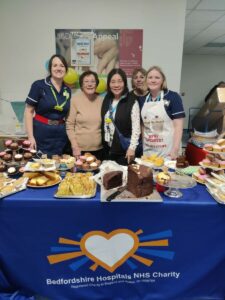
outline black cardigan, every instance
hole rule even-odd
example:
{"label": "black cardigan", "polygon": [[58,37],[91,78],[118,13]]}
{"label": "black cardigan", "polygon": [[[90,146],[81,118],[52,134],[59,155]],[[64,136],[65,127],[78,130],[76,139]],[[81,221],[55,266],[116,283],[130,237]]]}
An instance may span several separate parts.
{"label": "black cardigan", "polygon": [[[117,127],[122,134],[126,137],[131,137],[132,131],[131,113],[135,100],[130,98],[129,94],[127,94],[125,98],[121,99],[118,104],[116,112],[114,121]],[[113,100],[109,95],[106,95],[103,101],[102,110],[101,109],[102,121],[102,139],[103,147],[104,147],[106,151],[110,151],[111,153],[120,154],[124,155],[126,151],[122,149],[116,129],[114,133],[111,149],[110,147],[110,150],[108,144],[104,139],[104,118]]]}

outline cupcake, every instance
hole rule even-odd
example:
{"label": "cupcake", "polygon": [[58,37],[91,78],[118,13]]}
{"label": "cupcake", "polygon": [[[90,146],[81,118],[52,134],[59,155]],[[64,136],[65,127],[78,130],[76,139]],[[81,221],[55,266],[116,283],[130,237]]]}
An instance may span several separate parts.
{"label": "cupcake", "polygon": [[30,152],[26,152],[25,154],[24,152],[24,159],[28,160],[32,158],[32,154]]}
{"label": "cupcake", "polygon": [[90,168],[97,168],[98,166],[99,165],[95,162],[93,162],[90,164]]}
{"label": "cupcake", "polygon": [[30,149],[30,154],[31,152],[32,156],[35,156],[37,152],[35,149]]}
{"label": "cupcake", "polygon": [[32,143],[28,140],[24,140],[22,143],[22,146],[25,148],[29,148],[31,144]]}
{"label": "cupcake", "polygon": [[1,164],[0,167],[0,172],[5,172],[6,170],[6,166],[3,164]]}
{"label": "cupcake", "polygon": [[22,154],[17,154],[14,156],[14,160],[18,162],[20,162],[22,160],[23,156]]}
{"label": "cupcake", "polygon": [[2,159],[6,153],[7,152],[4,151],[0,152],[0,158]]}
{"label": "cupcake", "polygon": [[17,150],[18,148],[19,147],[17,142],[12,142],[9,147],[10,147],[11,150]]}
{"label": "cupcake", "polygon": [[9,167],[7,171],[8,174],[10,175],[14,175],[16,172],[16,168],[14,167]]}
{"label": "cupcake", "polygon": [[7,162],[11,161],[12,157],[12,155],[8,153],[3,156],[3,160]]}
{"label": "cupcake", "polygon": [[85,155],[81,155],[83,156],[80,156],[80,160],[83,162],[85,162],[87,157]]}
{"label": "cupcake", "polygon": [[83,163],[79,158],[75,163],[76,166],[80,168],[82,168]]}
{"label": "cupcake", "polygon": [[82,165],[83,170],[89,170],[90,169],[90,165],[87,163],[83,163],[83,167]]}
{"label": "cupcake", "polygon": [[10,138],[9,140],[6,140],[5,143],[4,143],[6,148],[10,148],[9,147],[12,143],[13,142]]}
{"label": "cupcake", "polygon": [[89,156],[86,158],[86,162],[90,164],[91,163],[95,161],[95,157],[93,156]]}

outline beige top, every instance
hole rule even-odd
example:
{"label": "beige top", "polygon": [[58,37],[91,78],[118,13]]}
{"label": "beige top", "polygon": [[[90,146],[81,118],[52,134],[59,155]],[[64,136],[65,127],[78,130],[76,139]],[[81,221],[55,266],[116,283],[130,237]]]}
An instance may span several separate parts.
{"label": "beige top", "polygon": [[82,91],[72,97],[71,102],[69,114],[66,120],[66,130],[73,149],[77,147],[77,143],[81,151],[94,151],[98,150],[102,148],[101,125],[101,116],[102,98],[96,94],[96,98],[90,101]]}

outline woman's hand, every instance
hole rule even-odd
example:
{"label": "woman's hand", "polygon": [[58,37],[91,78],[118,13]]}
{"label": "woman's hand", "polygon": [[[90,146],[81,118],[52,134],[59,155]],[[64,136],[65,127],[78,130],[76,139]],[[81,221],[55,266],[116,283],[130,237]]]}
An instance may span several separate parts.
{"label": "woman's hand", "polygon": [[127,158],[128,164],[134,160],[135,156],[135,150],[133,150],[129,148],[128,149],[126,153],[126,156],[125,157]]}
{"label": "woman's hand", "polygon": [[34,137],[29,137],[31,138],[28,138],[31,144],[30,147],[32,149],[37,149],[36,142]]}
{"label": "woman's hand", "polygon": [[73,153],[73,155],[76,159],[80,159],[79,158],[81,154],[80,148],[78,147],[72,149]]}
{"label": "woman's hand", "polygon": [[176,159],[179,155],[179,149],[172,149],[169,155],[171,160],[176,160]]}

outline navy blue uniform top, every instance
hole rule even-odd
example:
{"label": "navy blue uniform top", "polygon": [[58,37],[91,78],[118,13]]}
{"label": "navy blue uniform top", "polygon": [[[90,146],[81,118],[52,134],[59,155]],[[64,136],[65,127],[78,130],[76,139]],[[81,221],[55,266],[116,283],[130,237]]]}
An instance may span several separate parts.
{"label": "navy blue uniform top", "polygon": [[[70,106],[71,91],[69,87],[68,87],[63,83],[59,93],[52,84],[49,76],[45,79],[35,81],[32,85],[30,91],[26,100],[26,103],[34,107],[36,113],[42,116],[52,120],[60,120],[66,117],[68,113]],[[57,104],[53,94],[51,90],[51,86],[54,90],[58,100],[58,104],[60,105],[68,98],[67,102],[63,108],[63,111],[59,111],[53,108]]]}
{"label": "navy blue uniform top", "polygon": [[[182,118],[186,117],[185,116],[185,114],[183,105],[182,100],[179,94],[176,92],[169,90],[164,90],[164,106],[166,111],[168,115],[172,120]],[[147,97],[146,98],[146,102],[151,101],[151,96]],[[157,99],[160,100],[160,99],[161,98]]]}
{"label": "navy blue uniform top", "polygon": [[[62,120],[67,116],[70,106],[71,90],[63,82],[60,92],[57,91],[52,84],[49,76],[45,79],[35,81],[32,85],[30,91],[26,100],[26,103],[34,108],[36,113],[48,119],[53,120]],[[58,125],[54,125],[46,124],[38,120],[34,119],[33,122],[33,131],[34,137],[36,141],[37,149],[48,155],[50,157],[55,154],[61,155],[63,152],[68,140],[65,127],[65,123]],[[65,102],[65,104],[62,111],[57,110],[54,108],[56,105],[60,105]],[[53,89],[56,97],[57,101],[56,100],[53,93],[51,89]]]}

